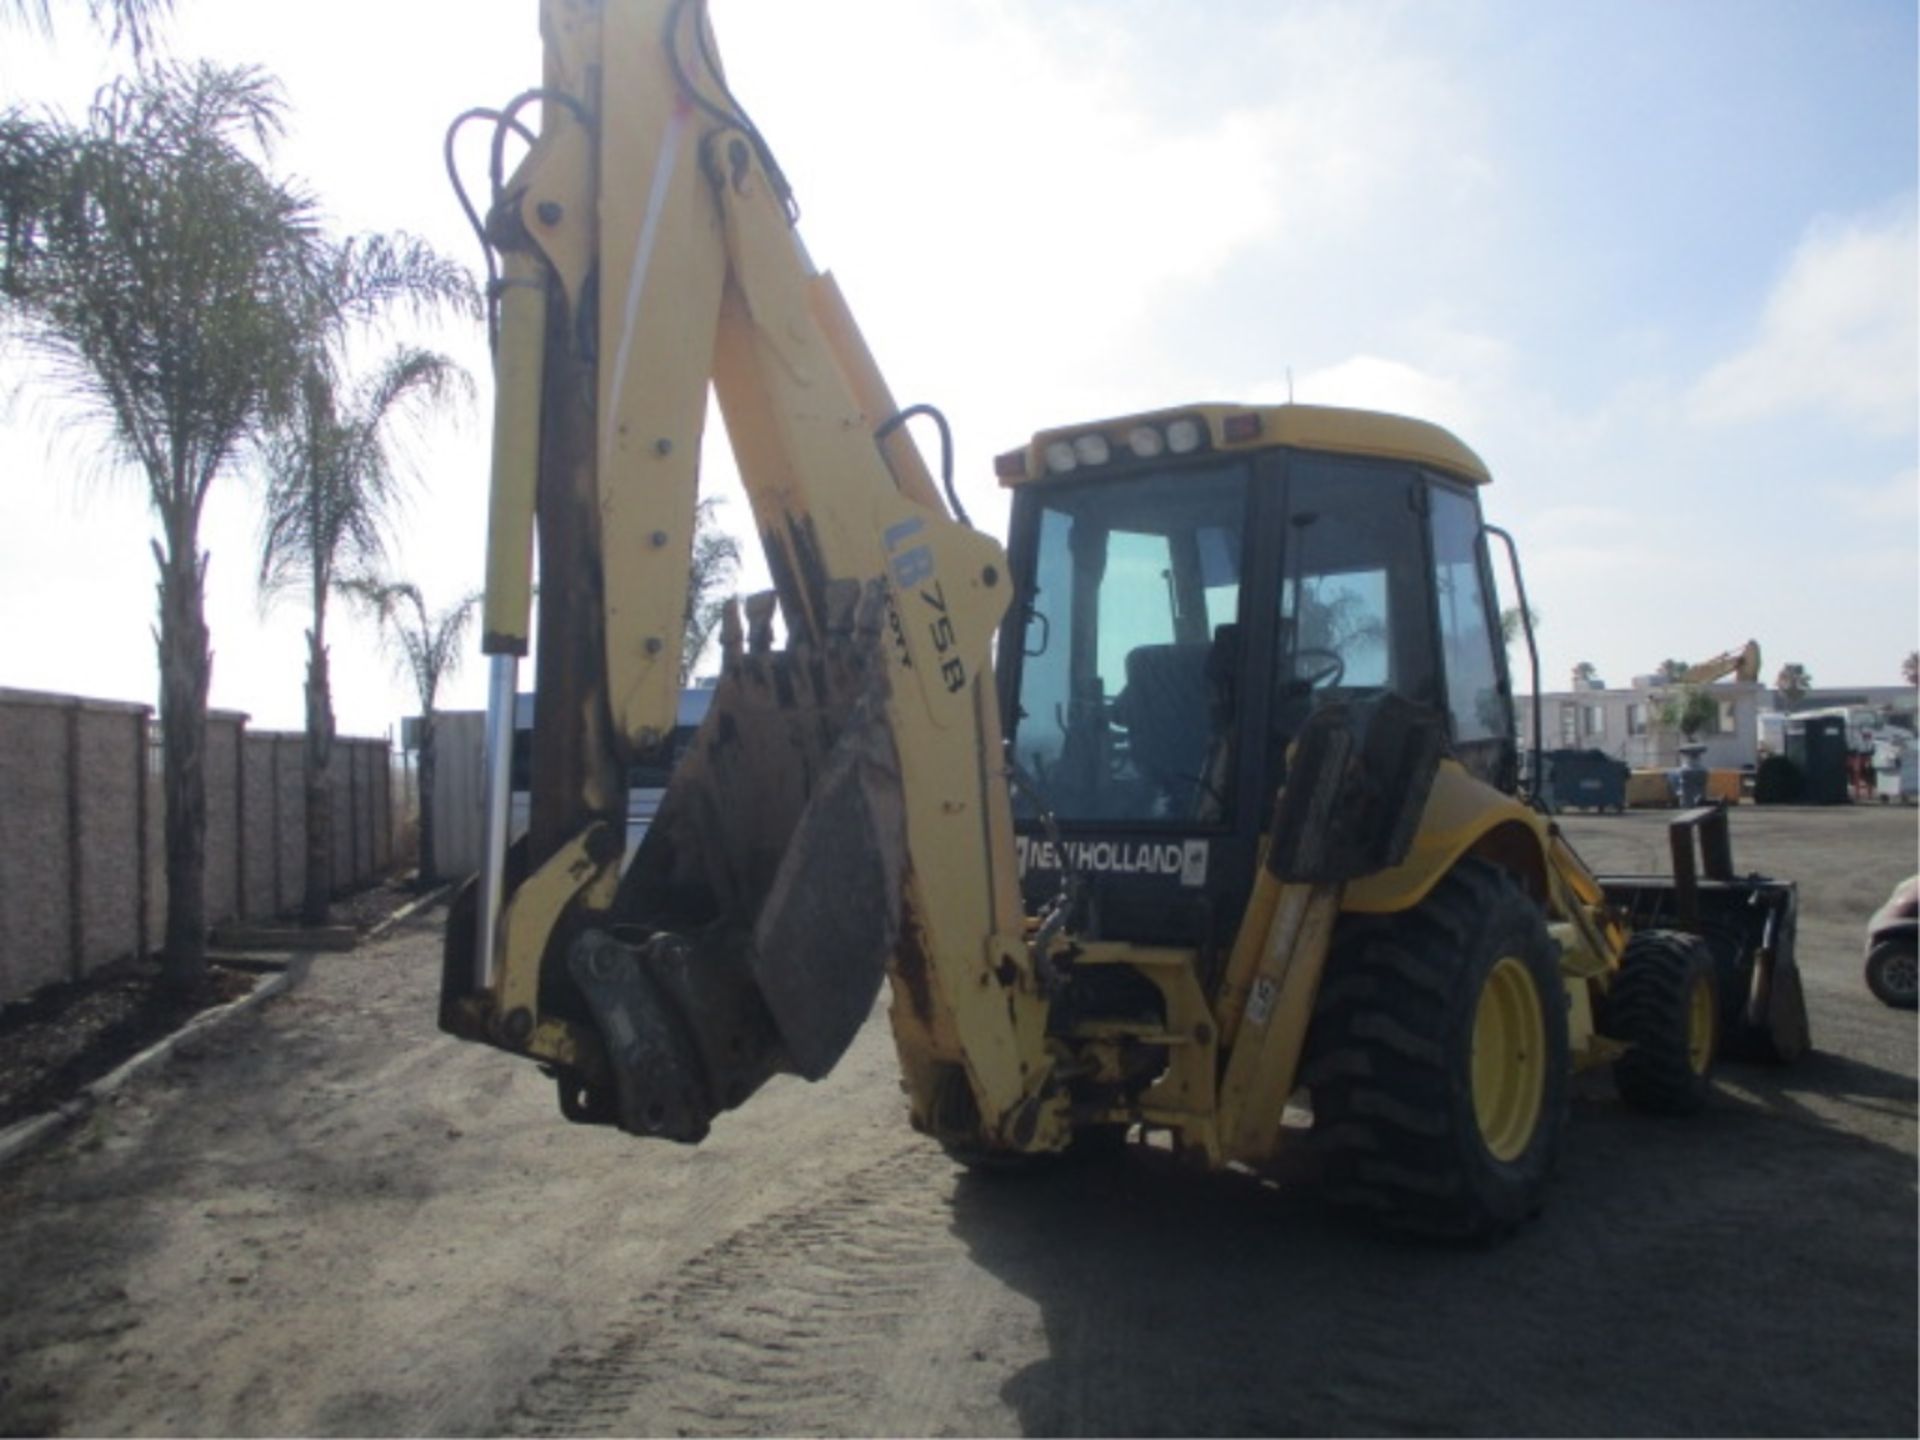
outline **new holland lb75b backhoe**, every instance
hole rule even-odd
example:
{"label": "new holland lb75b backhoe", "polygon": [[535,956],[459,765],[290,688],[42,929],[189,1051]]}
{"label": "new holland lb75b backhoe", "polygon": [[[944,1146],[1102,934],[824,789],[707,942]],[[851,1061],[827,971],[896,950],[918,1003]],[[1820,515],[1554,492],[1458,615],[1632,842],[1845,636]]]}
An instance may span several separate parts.
{"label": "new holland lb75b backhoe", "polygon": [[[945,497],[904,428],[928,407],[898,408],[832,282],[806,259],[781,170],[724,81],[699,0],[544,0],[545,83],[496,113],[493,199],[483,227],[497,266],[497,405],[484,646],[492,657],[488,861],[448,925],[442,1025],[546,1066],[567,1118],[691,1142],[775,1073],[826,1074],[866,1019],[884,980],[912,1123],[967,1161],[1037,1157],[1152,1130],[1204,1165],[1265,1161],[1291,1138],[1320,1148],[1331,1192],[1408,1227],[1449,1234],[1497,1233],[1536,1209],[1560,1142],[1571,1073],[1609,1063],[1628,1102],[1671,1112],[1699,1106],[1723,1039],[1792,1055],[1806,1033],[1792,957],[1793,887],[1733,877],[1722,815],[1680,830],[1687,867],[1676,880],[1599,882],[1516,788],[1517,744],[1475,454],[1445,431],[1407,418],[1314,407],[1187,406],[1045,432],[997,462],[1014,502],[1007,548],[966,523],[940,418]],[[716,393],[776,587],[725,625],[723,676],[636,857],[623,856],[624,775],[672,730],[705,400]],[[517,659],[528,650],[536,537],[541,576],[529,834],[508,848],[504,823]],[[509,177],[500,152],[512,132],[532,143]],[[1282,1122],[1291,1098],[1312,1128]]]}

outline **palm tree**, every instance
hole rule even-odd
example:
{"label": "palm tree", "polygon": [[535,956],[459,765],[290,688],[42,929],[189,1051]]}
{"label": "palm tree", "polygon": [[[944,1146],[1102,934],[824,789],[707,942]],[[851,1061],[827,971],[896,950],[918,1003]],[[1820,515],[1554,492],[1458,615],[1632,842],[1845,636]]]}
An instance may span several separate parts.
{"label": "palm tree", "polygon": [[326,631],[328,601],[349,575],[374,573],[385,559],[384,532],[398,495],[399,477],[389,442],[392,425],[472,386],[464,370],[445,356],[407,347],[391,355],[382,370],[344,396],[325,365],[314,363],[303,379],[295,407],[270,436],[266,447],[269,476],[260,578],[264,595],[300,591],[311,609],[305,691],[305,796],[306,852],[302,920],[307,925],[325,925],[333,886],[333,850],[331,756],[335,732]]}
{"label": "palm tree", "polygon": [[[171,12],[174,0],[87,0],[88,15],[96,27],[107,28],[110,22],[111,42],[117,43],[124,37],[137,58],[153,44],[155,26],[160,16]],[[53,26],[51,0],[0,0],[0,15],[8,15],[51,34]]]}
{"label": "palm tree", "polygon": [[1658,713],[1660,721],[1666,728],[1680,731],[1689,742],[1694,741],[1699,732],[1718,724],[1720,712],[1718,699],[1706,688],[1694,685],[1685,685],[1665,696]]}
{"label": "palm tree", "polygon": [[1691,668],[1690,663],[1683,660],[1670,658],[1662,661],[1655,671],[1656,676],[1663,681],[1676,682],[1682,681]]}
{"label": "palm tree", "polygon": [[1577,691],[1590,688],[1597,677],[1597,668],[1592,662],[1582,661],[1576,664],[1572,672],[1572,688]]}
{"label": "palm tree", "polygon": [[1920,651],[1910,651],[1902,663],[1902,672],[1904,680],[1909,687],[1920,686]]}
{"label": "palm tree", "polygon": [[397,647],[398,666],[413,682],[420,705],[418,784],[420,801],[419,889],[425,890],[438,881],[433,805],[435,770],[435,720],[438,689],[459,669],[466,635],[481,595],[471,592],[446,610],[430,613],[418,587],[406,582],[385,583],[363,578],[346,583],[343,588],[373,611],[390,646]]}
{"label": "palm tree", "polygon": [[165,806],[167,920],[162,970],[168,984],[191,988],[205,976],[205,724],[212,658],[203,607],[208,556],[199,549],[198,527],[208,492],[233,467],[250,434],[291,401],[326,253],[307,193],[270,175],[264,165],[283,126],[284,100],[277,84],[261,70],[202,65],[157,67],[102,89],[82,125],[10,112],[0,119],[0,304],[59,384],[103,430],[109,454],[143,475],[160,534],[152,546],[159,572],[157,628]]}
{"label": "palm tree", "polygon": [[1803,663],[1793,662],[1783,666],[1776,677],[1775,686],[1789,711],[1795,709],[1811,690],[1814,679]]}
{"label": "palm tree", "polygon": [[1529,606],[1525,612],[1525,625],[1521,608],[1518,604],[1502,608],[1499,617],[1502,644],[1509,647],[1521,638],[1527,625],[1536,630],[1542,625],[1542,617],[1537,608]]}
{"label": "palm tree", "polygon": [[727,603],[725,591],[731,585],[741,561],[741,549],[735,536],[718,529],[715,515],[721,497],[708,496],[697,505],[688,583],[687,608],[679,674],[680,686],[687,687],[721,620]]}

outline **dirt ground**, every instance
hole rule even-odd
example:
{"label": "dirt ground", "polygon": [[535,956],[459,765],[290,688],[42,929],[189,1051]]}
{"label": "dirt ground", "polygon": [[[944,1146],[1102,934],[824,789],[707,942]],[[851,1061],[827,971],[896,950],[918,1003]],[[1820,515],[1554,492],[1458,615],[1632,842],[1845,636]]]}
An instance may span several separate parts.
{"label": "dirt ground", "polygon": [[[1707,1114],[1669,1123],[1624,1112],[1602,1079],[1578,1100],[1549,1210],[1504,1246],[1468,1251],[1386,1239],[1324,1210],[1310,1185],[1236,1173],[1196,1179],[1140,1148],[1116,1165],[999,1181],[967,1176],[906,1127],[885,1022],[876,1019],[825,1083],[780,1082],[691,1151],[565,1125],[532,1067],[439,1036],[432,1025],[438,934],[428,916],[353,954],[317,956],[305,985],[211,1033],[57,1143],[0,1170],[0,1432],[100,1434],[1060,1434],[1065,1433],[1912,1434],[1916,1433],[1916,1029],[1913,1015],[1882,1008],[1860,983],[1861,925],[1916,858],[1915,812],[1865,808],[1735,812],[1736,861],[1801,882],[1801,950],[1818,1052],[1794,1071],[1728,1069]],[[1664,867],[1663,815],[1569,819],[1589,862],[1608,872]]]}
{"label": "dirt ground", "polygon": [[0,1006],[0,1129],[54,1109],[149,1046],[169,1036],[202,1011],[234,1001],[254,990],[256,975],[213,963],[201,983],[184,991],[163,984],[158,962],[127,959],[111,964],[80,982],[49,985],[25,999]]}
{"label": "dirt ground", "polygon": [[[158,961],[128,957],[77,980],[49,985],[24,998],[0,1004],[0,1129],[55,1109],[150,1046],[178,1030],[201,1011],[229,1003],[252,992],[261,974],[285,968],[285,959],[214,954],[203,982],[183,992],[163,984]],[[416,897],[411,887],[394,882],[376,884],[333,902],[331,923],[354,926],[362,935]]]}

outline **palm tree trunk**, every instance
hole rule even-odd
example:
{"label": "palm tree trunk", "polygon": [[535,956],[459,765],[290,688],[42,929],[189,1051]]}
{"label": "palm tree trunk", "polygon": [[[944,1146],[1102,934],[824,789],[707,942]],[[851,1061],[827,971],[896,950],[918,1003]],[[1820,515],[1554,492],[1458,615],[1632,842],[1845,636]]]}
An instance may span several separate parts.
{"label": "palm tree trunk", "polygon": [[191,527],[168,524],[168,546],[153,545],[160,572],[158,649],[163,747],[167,914],[161,977],[169,987],[185,990],[198,986],[206,976],[205,844],[207,817],[205,763],[208,694],[211,662],[204,608],[205,556],[197,551]]}
{"label": "palm tree trunk", "polygon": [[419,793],[419,861],[418,888],[423,892],[438,882],[433,803],[436,762],[433,718],[430,711],[422,717],[417,781]]}
{"label": "palm tree trunk", "polygon": [[335,725],[331,701],[327,650],[317,627],[306,634],[309,642],[308,674],[305,692],[306,710],[304,785],[305,794],[306,844],[302,923],[310,927],[327,925],[333,885],[333,796],[330,773]]}

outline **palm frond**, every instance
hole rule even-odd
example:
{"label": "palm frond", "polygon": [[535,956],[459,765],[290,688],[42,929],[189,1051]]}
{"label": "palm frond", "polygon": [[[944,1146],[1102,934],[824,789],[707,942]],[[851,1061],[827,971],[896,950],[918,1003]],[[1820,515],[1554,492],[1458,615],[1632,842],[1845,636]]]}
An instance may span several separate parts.
{"label": "palm frond", "polygon": [[392,354],[379,370],[343,398],[330,371],[316,360],[303,380],[295,406],[272,430],[264,452],[269,478],[264,510],[259,581],[269,596],[301,586],[313,604],[316,628],[323,628],[326,598],[342,575],[375,573],[385,566],[386,535],[401,497],[402,469],[394,459],[394,428],[404,419],[419,419],[454,393],[472,390],[465,370],[445,355],[410,346]]}
{"label": "palm frond", "polygon": [[694,531],[687,582],[686,610],[679,668],[681,685],[687,684],[720,624],[726,603],[726,592],[732,585],[742,557],[738,539],[718,527],[717,513],[721,497],[707,496],[696,506]]}
{"label": "palm frond", "polygon": [[322,256],[311,196],[265,171],[261,158],[284,121],[284,98],[265,72],[204,65],[154,67],[101,89],[81,124],[11,112],[0,126],[0,219],[8,316],[84,410],[104,419],[114,447],[145,474],[153,502],[175,542],[193,531],[208,487],[262,417],[286,403],[298,357],[297,304]]}
{"label": "palm frond", "polygon": [[409,582],[388,582],[369,575],[356,575],[341,581],[341,588],[376,619],[384,642],[395,657],[396,669],[413,682],[424,715],[433,713],[439,687],[457,671],[465,657],[466,638],[483,595],[478,591],[469,592],[445,610],[431,613],[420,590]]}
{"label": "palm frond", "polygon": [[333,310],[343,322],[380,323],[398,312],[420,321],[444,312],[474,320],[481,315],[481,300],[471,274],[465,266],[442,256],[424,240],[403,232],[364,234],[350,238],[338,246],[333,254],[328,297]]}
{"label": "palm frond", "polygon": [[[108,30],[111,42],[117,44],[124,38],[137,59],[155,43],[157,22],[172,12],[173,0],[88,0],[89,17],[97,28]],[[0,0],[0,15],[8,14],[48,35],[53,34],[53,18],[49,0]]]}

